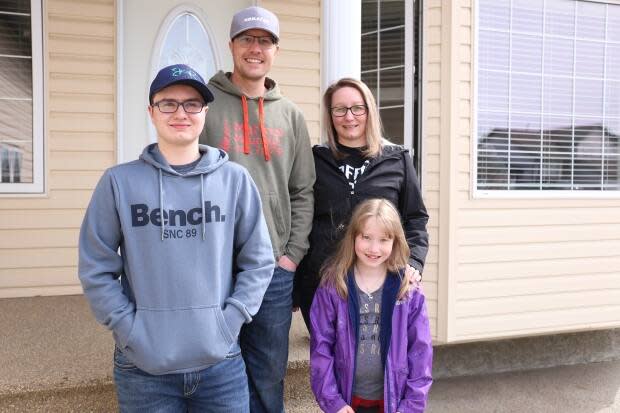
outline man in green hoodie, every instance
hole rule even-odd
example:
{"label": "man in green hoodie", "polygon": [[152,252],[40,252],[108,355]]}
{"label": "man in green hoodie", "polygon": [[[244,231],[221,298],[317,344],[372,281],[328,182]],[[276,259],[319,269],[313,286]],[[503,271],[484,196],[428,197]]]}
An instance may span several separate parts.
{"label": "man in green hoodie", "polygon": [[315,172],[309,137],[305,120],[300,110],[289,100],[281,95],[276,82],[267,77],[279,49],[279,21],[273,13],[260,7],[249,7],[235,14],[231,23],[229,44],[234,64],[232,73],[219,72],[210,79],[209,86],[215,96],[215,102],[210,107],[205,128],[200,138],[201,142],[224,149],[232,161],[240,163],[247,168],[258,187],[277,265],[259,312],[241,331],[240,343],[248,374],[251,412],[283,413],[283,382],[288,360],[288,337],[291,320],[293,277],[297,266],[307,251],[313,213],[313,188]]}

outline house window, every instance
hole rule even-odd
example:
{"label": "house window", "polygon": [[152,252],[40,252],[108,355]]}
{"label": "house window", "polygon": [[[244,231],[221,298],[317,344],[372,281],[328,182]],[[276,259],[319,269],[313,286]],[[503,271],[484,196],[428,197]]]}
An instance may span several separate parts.
{"label": "house window", "polygon": [[361,74],[361,78],[369,87],[377,100],[384,128],[385,137],[395,143],[404,144],[415,148],[420,144],[412,137],[420,134],[413,131],[418,127],[417,117],[418,89],[418,74],[415,68],[419,58],[418,47],[415,47],[419,24],[419,2],[399,0],[362,0]]}
{"label": "house window", "polygon": [[0,78],[0,193],[40,193],[44,192],[43,177],[43,125],[42,102],[43,98],[42,73],[41,1],[17,0],[15,1],[0,1]]}
{"label": "house window", "polygon": [[620,191],[620,4],[569,0],[480,0],[477,12],[477,77],[476,188],[479,194],[501,191],[575,193]]}

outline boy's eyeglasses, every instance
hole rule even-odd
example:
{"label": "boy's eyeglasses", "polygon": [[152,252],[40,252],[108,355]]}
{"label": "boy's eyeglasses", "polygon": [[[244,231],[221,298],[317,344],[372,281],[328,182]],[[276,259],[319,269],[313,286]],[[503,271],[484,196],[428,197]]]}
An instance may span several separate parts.
{"label": "boy's eyeglasses", "polygon": [[247,48],[253,45],[254,41],[256,40],[259,46],[262,50],[266,50],[270,49],[276,45],[274,38],[270,36],[255,36],[247,34],[237,36],[234,41],[237,41],[241,47]]}
{"label": "boy's eyeglasses", "polygon": [[359,116],[363,115],[367,113],[367,105],[354,105],[350,107],[331,107],[330,110],[332,115],[336,117],[345,117],[349,109],[354,116]]}
{"label": "boy's eyeglasses", "polygon": [[200,113],[205,105],[203,102],[192,100],[181,102],[170,100],[164,100],[157,102],[153,103],[152,106],[158,107],[159,111],[167,114],[174,113],[178,110],[179,106],[182,106],[186,113],[195,114]]}

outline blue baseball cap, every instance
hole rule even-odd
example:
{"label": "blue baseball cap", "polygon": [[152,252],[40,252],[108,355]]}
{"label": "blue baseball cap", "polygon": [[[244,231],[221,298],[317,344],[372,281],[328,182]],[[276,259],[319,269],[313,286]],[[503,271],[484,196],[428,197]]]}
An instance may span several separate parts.
{"label": "blue baseball cap", "polygon": [[169,86],[176,84],[186,84],[196,89],[203,98],[206,104],[214,100],[214,96],[207,86],[200,74],[189,66],[184,64],[175,64],[163,68],[159,71],[150,86],[149,97],[149,104],[153,103],[152,98],[156,93]]}

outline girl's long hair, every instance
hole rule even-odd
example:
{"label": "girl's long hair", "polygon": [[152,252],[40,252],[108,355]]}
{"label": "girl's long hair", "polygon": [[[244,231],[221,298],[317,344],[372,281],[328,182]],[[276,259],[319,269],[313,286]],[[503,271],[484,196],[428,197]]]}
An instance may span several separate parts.
{"label": "girl's long hair", "polygon": [[359,91],[362,96],[367,107],[366,128],[366,134],[367,148],[363,153],[365,158],[371,158],[380,155],[382,148],[382,125],[381,120],[374,96],[365,83],[353,78],[342,78],[328,87],[323,96],[323,125],[325,125],[328,141],[328,145],[336,159],[341,159],[344,155],[337,149],[337,134],[333,124],[333,120],[331,114],[332,98],[334,93],[340,89],[346,87],[351,87]]}
{"label": "girl's long hair", "polygon": [[[398,211],[389,200],[382,199],[368,199],[359,204],[355,209],[343,238],[339,243],[336,253],[326,261],[321,270],[321,285],[332,285],[341,297],[347,298],[347,275],[349,270],[354,267],[357,259],[355,252],[355,239],[362,231],[368,219],[375,218],[383,228],[387,236],[393,240],[393,245],[391,255],[386,261],[388,271],[397,273],[405,268],[408,263],[410,250],[405,237]],[[398,295],[399,300],[403,298],[409,288],[409,280],[401,275],[401,284]]]}

